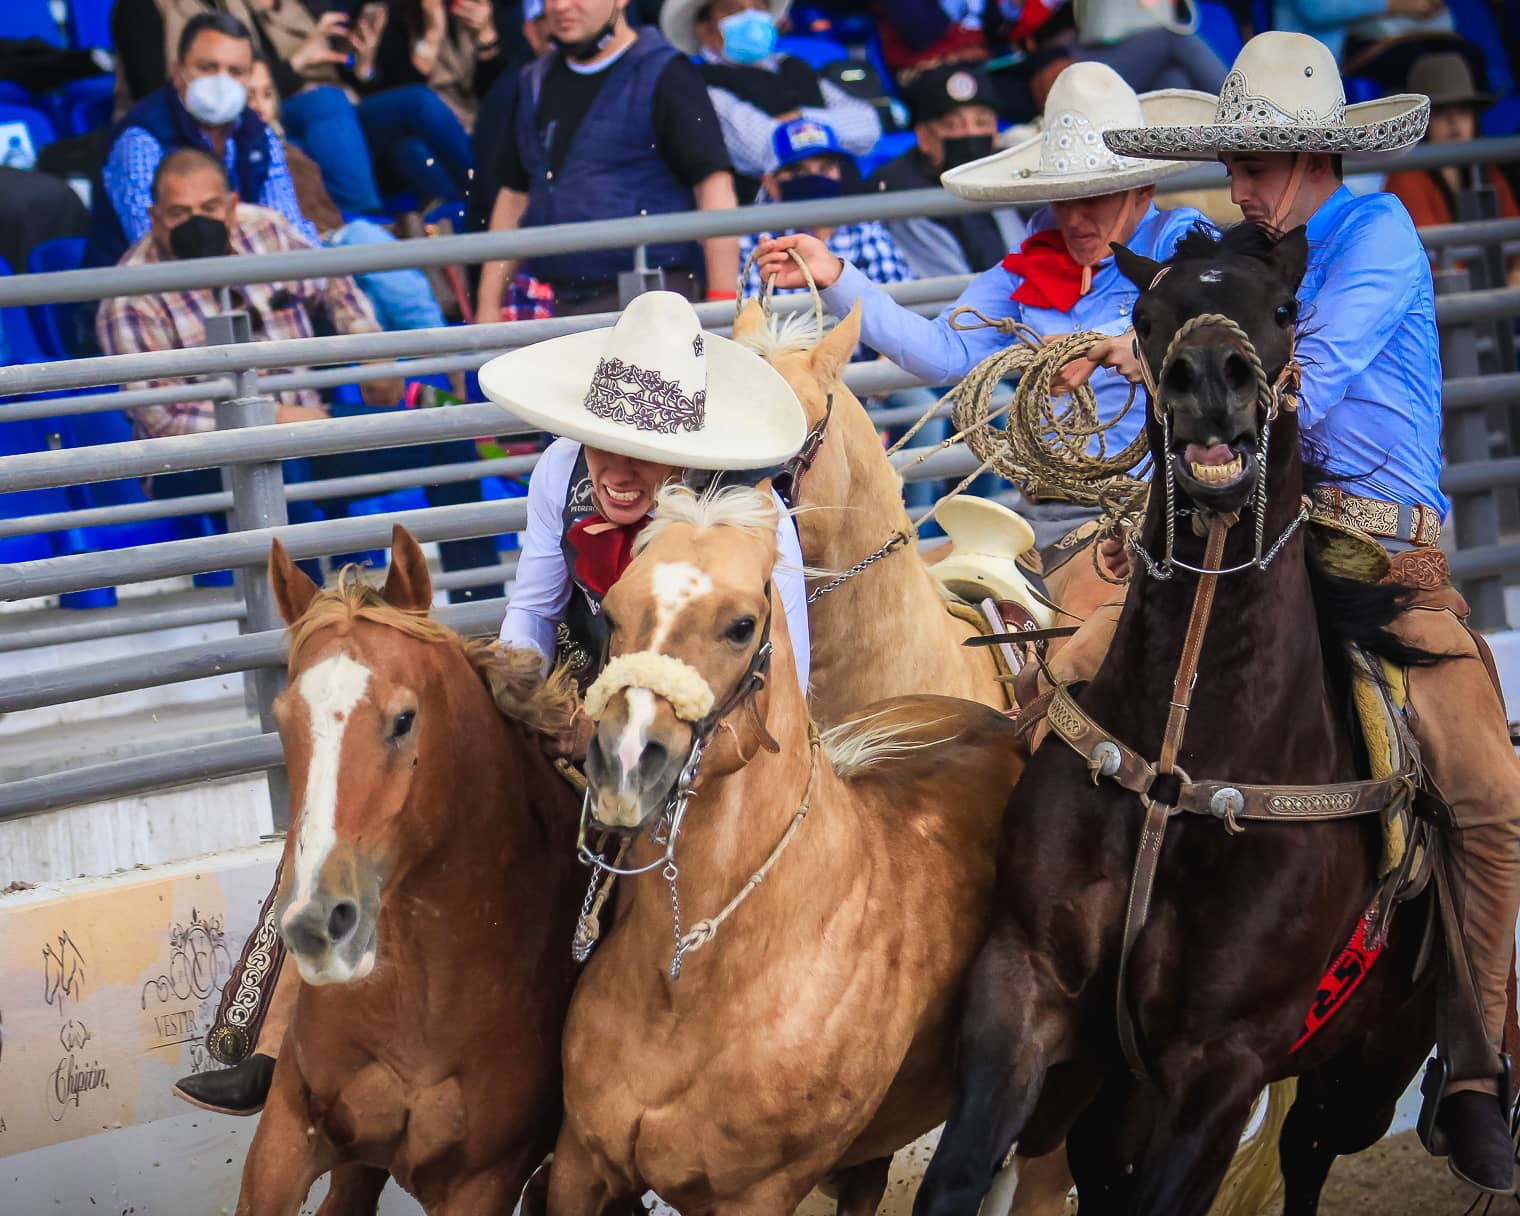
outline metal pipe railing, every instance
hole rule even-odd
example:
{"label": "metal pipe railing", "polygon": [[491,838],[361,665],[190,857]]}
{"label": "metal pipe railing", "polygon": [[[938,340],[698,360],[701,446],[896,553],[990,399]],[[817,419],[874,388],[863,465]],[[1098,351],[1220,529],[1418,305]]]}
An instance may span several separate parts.
{"label": "metal pipe railing", "polygon": [[[89,300],[105,297],[357,274],[377,271],[521,259],[550,254],[636,247],[640,245],[877,220],[970,214],[997,209],[997,202],[970,202],[936,189],[851,195],[840,199],[642,216],[592,222],[261,255],[256,259],[234,256],[19,276],[0,281],[0,307]],[[1359,174],[1389,167],[1428,168],[1441,165],[1497,163],[1520,159],[1520,137],[1422,146],[1397,157],[1352,158],[1348,171]],[[1166,182],[1167,191],[1207,188],[1224,182],[1222,166],[1207,163]]]}

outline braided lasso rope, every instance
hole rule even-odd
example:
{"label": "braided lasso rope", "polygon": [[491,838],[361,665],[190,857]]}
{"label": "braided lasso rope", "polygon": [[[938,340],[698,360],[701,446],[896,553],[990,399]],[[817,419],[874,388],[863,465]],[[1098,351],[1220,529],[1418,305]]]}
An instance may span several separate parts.
{"label": "braided lasso rope", "polygon": [[[1011,318],[989,319],[974,309],[962,308],[951,314],[951,325],[959,330],[989,326],[1018,340],[980,362],[952,391],[952,421],[975,455],[993,470],[1035,498],[1054,498],[1104,510],[1108,529],[1142,510],[1149,482],[1128,474],[1148,457],[1148,441],[1143,430],[1124,448],[1110,453],[1107,434],[1134,404],[1133,387],[1123,411],[1107,422],[1099,418],[1095,391],[1085,383],[1066,395],[1053,395],[1052,382],[1061,368],[1111,336],[1093,330],[1047,340]],[[1019,376],[1012,403],[1005,410],[992,408],[991,402],[1000,382],[1011,376]],[[990,424],[1004,411],[1008,419],[1001,429]],[[962,324],[961,315],[970,313],[976,324]]]}

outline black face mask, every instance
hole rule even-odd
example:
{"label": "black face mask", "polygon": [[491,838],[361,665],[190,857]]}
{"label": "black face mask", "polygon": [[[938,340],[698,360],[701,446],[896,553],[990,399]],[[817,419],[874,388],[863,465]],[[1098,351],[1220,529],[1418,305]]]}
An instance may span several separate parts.
{"label": "black face mask", "polygon": [[948,170],[989,155],[993,152],[993,135],[974,135],[948,138],[942,140],[943,158],[943,170]]}
{"label": "black face mask", "polygon": [[170,248],[176,258],[182,260],[223,255],[229,253],[229,235],[227,225],[222,219],[197,214],[169,231]]}
{"label": "black face mask", "polygon": [[587,38],[575,41],[566,41],[552,35],[548,40],[568,59],[579,62],[589,60],[599,53],[614,34],[619,12],[614,8],[612,15],[602,28]]}
{"label": "black face mask", "polygon": [[781,201],[792,202],[819,200],[841,197],[844,185],[840,179],[821,174],[810,174],[797,176],[781,180],[777,183]]}

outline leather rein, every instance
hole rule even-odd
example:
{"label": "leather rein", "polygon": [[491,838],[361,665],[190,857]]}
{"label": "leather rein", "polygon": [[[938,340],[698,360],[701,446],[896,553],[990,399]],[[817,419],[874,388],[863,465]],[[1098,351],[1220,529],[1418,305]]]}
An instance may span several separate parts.
{"label": "leather rein", "polygon": [[[1244,821],[1317,822],[1379,813],[1413,798],[1417,778],[1411,769],[1387,778],[1308,786],[1234,784],[1210,780],[1196,781],[1179,765],[1203,643],[1210,622],[1218,577],[1244,569],[1266,569],[1304,517],[1296,517],[1264,557],[1260,529],[1266,496],[1257,495],[1256,559],[1229,570],[1220,569],[1227,533],[1238,517],[1214,514],[1209,519],[1205,557],[1201,568],[1175,563],[1198,574],[1198,582],[1175,677],[1159,758],[1153,763],[1107,732],[1080,708],[1067,686],[1058,683],[1045,710],[1051,730],[1086,761],[1094,783],[1106,778],[1138,797],[1145,810],[1125,914],[1116,987],[1116,1026],[1125,1061],[1137,1079],[1150,1079],[1127,987],[1127,964],[1147,921],[1167,830],[1172,819],[1183,812],[1218,819],[1231,836],[1244,832]],[[1268,383],[1253,344],[1233,321],[1223,327],[1257,372],[1259,399],[1268,425],[1280,407],[1293,409],[1298,365],[1291,357],[1276,382]],[[1210,315],[1189,321],[1168,346],[1163,372],[1181,338],[1201,326],[1229,320]],[[1144,377],[1159,416],[1165,418],[1158,383],[1136,342]],[[1174,502],[1168,494],[1168,542],[1164,577],[1170,577],[1173,560],[1170,542]],[[1266,486],[1265,442],[1257,476]],[[1168,475],[1172,455],[1164,453]]]}

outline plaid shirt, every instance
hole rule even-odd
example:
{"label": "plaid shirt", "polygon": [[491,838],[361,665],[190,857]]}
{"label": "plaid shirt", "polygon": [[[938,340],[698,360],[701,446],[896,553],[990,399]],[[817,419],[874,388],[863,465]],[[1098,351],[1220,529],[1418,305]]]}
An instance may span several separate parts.
{"label": "plaid shirt", "polygon": [[[229,290],[232,307],[248,310],[254,341],[314,337],[312,310],[324,310],[338,334],[380,332],[370,304],[351,277],[335,277],[284,284],[255,284]],[[96,325],[98,340],[106,355],[205,347],[207,317],[223,311],[218,290],[201,288],[188,291],[108,298],[100,304]],[[282,214],[257,205],[239,204],[230,236],[233,253],[245,255],[311,249],[311,245]],[[128,410],[139,438],[215,430],[213,404],[206,400]],[[119,264],[134,265],[163,261],[150,231],[128,250]],[[312,407],[322,404],[316,389],[301,389],[280,394],[281,404]],[[135,388],[180,383],[184,380],[170,379],[140,382],[125,387]]]}
{"label": "plaid shirt", "polygon": [[[858,268],[874,283],[882,285],[913,280],[913,275],[906,261],[886,228],[876,220],[840,226],[833,230],[825,242],[829,251],[845,262]],[[758,268],[748,262],[760,239],[758,235],[747,234],[740,237],[740,266],[748,266],[744,283],[744,294],[758,295],[761,285]]]}

